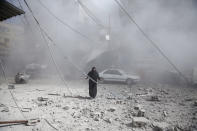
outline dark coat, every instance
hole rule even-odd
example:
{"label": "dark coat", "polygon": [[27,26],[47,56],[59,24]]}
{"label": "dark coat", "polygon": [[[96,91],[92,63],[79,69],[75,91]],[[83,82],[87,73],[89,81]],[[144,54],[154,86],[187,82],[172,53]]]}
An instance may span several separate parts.
{"label": "dark coat", "polygon": [[[89,83],[93,83],[97,82],[98,78],[100,81],[100,79],[99,75],[97,71],[91,70],[88,74],[89,79]],[[92,81],[92,79],[93,79],[93,80]]]}
{"label": "dark coat", "polygon": [[95,98],[97,94],[97,80],[99,79],[100,81],[100,79],[99,75],[97,71],[92,70],[88,73],[89,81],[89,93],[90,97]]}

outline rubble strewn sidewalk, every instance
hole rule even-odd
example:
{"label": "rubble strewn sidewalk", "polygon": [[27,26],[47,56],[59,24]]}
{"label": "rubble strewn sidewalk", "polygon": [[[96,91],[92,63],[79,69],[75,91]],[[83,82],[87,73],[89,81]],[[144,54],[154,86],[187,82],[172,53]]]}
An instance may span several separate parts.
{"label": "rubble strewn sidewalk", "polygon": [[[82,83],[71,83],[72,95],[68,93],[67,89],[55,85],[37,84],[15,85],[14,93],[21,110],[27,118],[40,118],[41,121],[34,126],[34,127],[21,125],[9,127],[0,127],[0,130],[6,130],[10,128],[14,129],[16,131],[26,130],[27,131],[35,131],[72,130],[92,130],[109,130],[148,131],[168,131],[197,130],[197,114],[196,110],[197,104],[197,89],[191,88],[186,88],[168,87],[168,88],[156,86],[157,87],[149,87],[142,85],[134,86],[130,89],[123,85],[98,85],[98,96],[94,99],[89,99],[88,94],[88,89],[87,84]],[[20,114],[13,104],[14,104],[6,90],[0,90],[0,120],[10,120],[20,118]],[[61,89],[61,92],[57,92]]]}

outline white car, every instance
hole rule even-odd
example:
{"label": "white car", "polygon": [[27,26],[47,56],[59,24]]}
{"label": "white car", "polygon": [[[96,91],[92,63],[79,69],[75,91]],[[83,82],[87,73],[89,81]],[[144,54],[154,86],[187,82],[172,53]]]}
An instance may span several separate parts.
{"label": "white car", "polygon": [[129,75],[127,74],[123,71],[119,69],[107,69],[105,70],[100,73],[99,74],[100,77],[102,82],[119,82],[129,84],[127,85],[136,84],[138,81],[139,83],[140,77],[136,75]]}

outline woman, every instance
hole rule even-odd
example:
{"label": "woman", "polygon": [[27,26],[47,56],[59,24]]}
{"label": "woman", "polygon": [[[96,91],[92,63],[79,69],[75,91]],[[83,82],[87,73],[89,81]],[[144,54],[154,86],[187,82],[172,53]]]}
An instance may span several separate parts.
{"label": "woman", "polygon": [[97,93],[97,80],[99,79],[100,81],[100,78],[98,72],[96,71],[96,67],[92,67],[92,70],[88,73],[89,83],[89,94],[91,98],[95,98]]}

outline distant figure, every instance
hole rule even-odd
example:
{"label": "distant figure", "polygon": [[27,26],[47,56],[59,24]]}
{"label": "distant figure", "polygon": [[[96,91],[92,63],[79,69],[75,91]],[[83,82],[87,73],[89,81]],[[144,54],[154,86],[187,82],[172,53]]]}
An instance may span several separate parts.
{"label": "distant figure", "polygon": [[98,73],[96,69],[96,67],[92,67],[92,69],[88,74],[87,78],[89,78],[89,94],[91,98],[95,98],[97,93],[97,80],[99,79],[100,80],[99,74]]}

